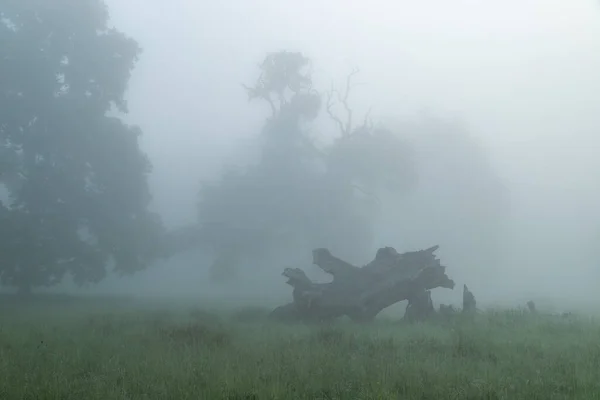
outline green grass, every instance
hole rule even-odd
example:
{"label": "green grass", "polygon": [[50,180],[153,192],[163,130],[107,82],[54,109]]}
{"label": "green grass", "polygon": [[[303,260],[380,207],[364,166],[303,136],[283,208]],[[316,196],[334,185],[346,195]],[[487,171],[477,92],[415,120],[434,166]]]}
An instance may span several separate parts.
{"label": "green grass", "polygon": [[131,303],[100,301],[65,301],[61,302],[5,303],[0,309],[0,399],[103,399],[489,399],[600,399],[600,324],[591,319],[582,317],[534,316],[519,311],[485,312],[470,320],[462,318],[411,325],[385,319],[369,326],[342,322],[326,326],[283,325],[267,323],[264,310],[254,308],[218,312],[191,307],[141,306]]}

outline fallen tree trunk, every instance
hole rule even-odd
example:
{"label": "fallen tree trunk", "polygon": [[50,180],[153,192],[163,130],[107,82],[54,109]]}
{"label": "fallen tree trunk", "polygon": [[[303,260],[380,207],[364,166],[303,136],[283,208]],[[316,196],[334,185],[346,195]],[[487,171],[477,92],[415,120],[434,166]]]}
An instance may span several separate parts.
{"label": "fallen tree trunk", "polygon": [[411,303],[418,303],[429,296],[427,291],[439,287],[453,289],[455,284],[445,273],[445,268],[436,257],[434,253],[438,246],[427,249],[399,254],[395,249],[388,247],[379,249],[374,260],[363,267],[357,267],[333,256],[327,249],[317,249],[313,251],[313,263],[334,277],[331,283],[316,283],[311,281],[300,268],[286,268],[282,274],[288,278],[287,283],[293,287],[293,302],[273,310],[272,317],[279,320],[293,319],[307,321],[321,321],[334,319],[345,315],[355,321],[370,321],[384,309],[400,301],[407,300]]}

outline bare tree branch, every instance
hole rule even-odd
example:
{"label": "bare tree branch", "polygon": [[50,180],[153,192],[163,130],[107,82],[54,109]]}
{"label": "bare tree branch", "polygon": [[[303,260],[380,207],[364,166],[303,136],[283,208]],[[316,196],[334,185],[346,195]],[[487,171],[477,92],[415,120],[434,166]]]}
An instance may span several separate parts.
{"label": "bare tree branch", "polygon": [[268,102],[272,111],[272,115],[275,116],[277,113],[277,108],[274,102],[271,98],[269,94],[264,92],[265,91],[257,87],[253,88],[246,85],[242,83],[242,87],[247,91],[250,101],[256,98],[260,98]]}
{"label": "bare tree branch", "polygon": [[372,129],[373,125],[372,118],[371,120],[370,116],[372,109],[372,108],[371,106],[365,115],[361,129],[365,129],[369,131]]}
{"label": "bare tree branch", "polygon": [[[357,85],[353,83],[353,78],[361,71],[357,68],[354,68],[347,77],[344,94],[334,88],[333,83],[330,90],[327,94],[326,110],[331,119],[337,124],[343,136],[349,136],[353,130],[353,111],[349,104],[349,99],[352,89]],[[340,103],[346,112],[347,117],[345,123],[337,116],[333,113],[333,96],[336,95],[338,103]],[[363,123],[359,128],[371,129],[372,125],[370,118],[371,109],[368,110]]]}
{"label": "bare tree branch", "polygon": [[336,92],[332,84],[331,88],[329,92],[327,92],[327,97],[326,110],[329,115],[334,122],[337,123],[342,134],[343,135],[345,136],[346,134],[345,128],[343,122],[332,112],[333,102],[332,103],[333,94],[336,93]]}
{"label": "bare tree branch", "polygon": [[351,73],[347,76],[346,83],[346,89],[343,98],[341,96],[338,92],[338,97],[343,106],[346,111],[347,115],[347,120],[345,130],[345,134],[350,134],[352,127],[352,121],[353,113],[348,103],[349,96],[352,88],[352,79],[355,75],[359,73],[359,68],[354,68]]}

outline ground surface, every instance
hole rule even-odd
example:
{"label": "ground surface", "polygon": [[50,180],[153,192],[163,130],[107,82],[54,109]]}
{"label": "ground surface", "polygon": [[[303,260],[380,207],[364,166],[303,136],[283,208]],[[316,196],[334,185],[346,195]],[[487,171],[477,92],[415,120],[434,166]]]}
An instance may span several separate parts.
{"label": "ground surface", "polygon": [[416,325],[384,320],[370,326],[359,326],[344,322],[330,326],[297,326],[268,324],[261,309],[218,310],[208,307],[140,304],[122,299],[84,300],[40,300],[24,303],[0,299],[0,399],[87,399],[375,399],[600,399],[600,323],[583,317],[533,316],[520,311],[483,313],[470,322],[461,318]]}

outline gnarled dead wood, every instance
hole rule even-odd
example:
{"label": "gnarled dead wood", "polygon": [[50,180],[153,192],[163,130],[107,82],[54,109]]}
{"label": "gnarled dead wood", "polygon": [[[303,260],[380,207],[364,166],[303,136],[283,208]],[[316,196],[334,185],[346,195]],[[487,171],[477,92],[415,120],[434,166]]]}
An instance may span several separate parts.
{"label": "gnarled dead wood", "polygon": [[[400,301],[407,300],[415,304],[432,289],[439,287],[453,289],[455,284],[445,273],[445,268],[436,257],[434,253],[438,245],[427,249],[399,254],[392,246],[379,249],[374,260],[362,267],[355,266],[334,256],[326,249],[317,249],[313,251],[313,263],[334,277],[331,283],[316,283],[310,280],[303,271],[297,268],[286,268],[283,274],[288,278],[287,283],[294,287],[292,304],[284,307],[288,310],[292,310],[297,319],[308,321],[330,320],[345,315],[356,321],[370,321],[384,309]],[[282,309],[278,309],[278,316]]]}

